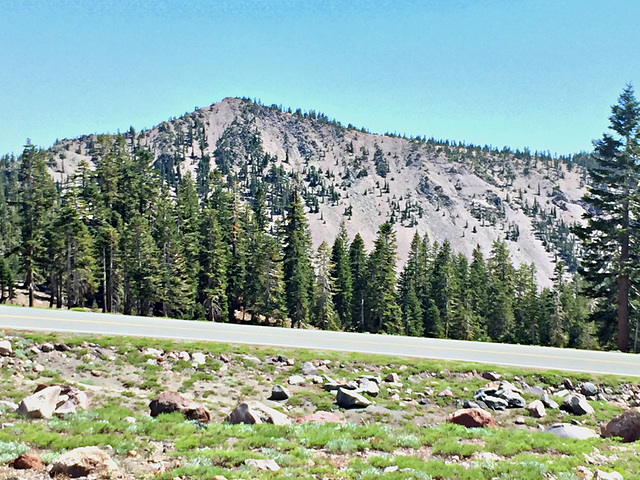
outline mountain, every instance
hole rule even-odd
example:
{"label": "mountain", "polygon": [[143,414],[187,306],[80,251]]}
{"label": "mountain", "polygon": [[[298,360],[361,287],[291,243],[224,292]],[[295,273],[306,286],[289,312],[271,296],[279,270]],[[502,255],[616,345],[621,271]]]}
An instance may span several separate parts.
{"label": "mountain", "polygon": [[[262,185],[274,219],[278,220],[293,188],[301,193],[307,206],[314,244],[333,241],[343,220],[351,237],[358,231],[370,249],[380,223],[390,219],[396,230],[400,260],[405,260],[414,231],[428,234],[431,241],[449,241],[453,249],[469,256],[477,243],[487,255],[495,239],[507,239],[514,264],[534,263],[542,286],[550,285],[556,258],[562,258],[570,268],[576,268],[577,246],[568,228],[580,220],[586,206],[581,199],[584,193],[585,171],[576,157],[552,158],[549,154],[474,146],[424,138],[405,138],[394,134],[378,135],[351,126],[345,127],[323,114],[286,110],[274,105],[268,107],[246,99],[226,98],[220,102],[162,123],[151,129],[137,132],[132,129],[124,135],[130,148],[144,147],[153,152],[155,166],[170,185],[174,186],[190,171],[200,184],[206,183],[210,169],[219,169],[235,193],[249,199]],[[88,135],[75,139],[58,141],[51,149],[50,171],[56,180],[63,181],[83,160],[92,163],[92,151],[97,135]]]}

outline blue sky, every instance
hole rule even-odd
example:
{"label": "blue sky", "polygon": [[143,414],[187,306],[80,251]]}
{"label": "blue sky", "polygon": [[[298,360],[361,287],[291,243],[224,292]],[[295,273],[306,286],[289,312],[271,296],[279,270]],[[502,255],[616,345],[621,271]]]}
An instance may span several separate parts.
{"label": "blue sky", "polygon": [[335,119],[380,133],[388,131],[497,146],[524,147],[564,154],[591,149],[591,142],[606,130],[611,107],[628,81],[640,89],[640,4],[637,0],[577,1],[540,0],[344,1],[160,1],[156,2],[67,0],[51,1],[0,0],[0,153],[20,153],[27,138],[45,148],[59,138],[153,126],[162,121],[231,96],[258,98],[264,103],[320,111]]}

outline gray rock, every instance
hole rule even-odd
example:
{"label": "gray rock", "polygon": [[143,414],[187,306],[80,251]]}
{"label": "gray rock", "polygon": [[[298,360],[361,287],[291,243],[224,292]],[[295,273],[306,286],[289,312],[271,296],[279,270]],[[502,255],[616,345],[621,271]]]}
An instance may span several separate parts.
{"label": "gray rock", "polygon": [[499,381],[502,377],[501,375],[495,372],[484,372],[480,375],[485,379],[491,381]]}
{"label": "gray rock", "polygon": [[250,402],[246,403],[240,403],[230,414],[227,418],[227,422],[234,424],[263,424],[288,425],[291,423],[290,419],[284,414],[276,410],[266,406],[258,402]]}
{"label": "gray rock", "polygon": [[366,374],[368,375],[362,375],[358,378],[366,379],[374,382],[378,384],[379,384],[383,381],[382,380],[380,376],[370,375]]}
{"label": "gray rock", "polygon": [[595,473],[595,475],[594,479],[597,480],[623,480],[623,475],[618,472],[605,472],[601,470],[597,469]]}
{"label": "gray rock", "polygon": [[476,402],[471,401],[467,400],[466,399],[462,405],[462,408],[466,409],[473,408],[483,408]]}
{"label": "gray rock", "polygon": [[544,394],[545,394],[545,390],[540,387],[534,386],[527,386],[523,388],[523,393],[540,396]]}
{"label": "gray rock", "polygon": [[374,397],[379,395],[380,390],[378,384],[375,382],[366,378],[360,378],[358,382],[360,391]]}
{"label": "gray rock", "polygon": [[30,418],[51,418],[53,415],[59,402],[62,389],[60,386],[50,386],[52,387],[45,388],[31,395],[24,398],[20,403],[18,407],[17,412]]}
{"label": "gray rock", "polygon": [[11,342],[8,340],[1,340],[0,343],[0,355],[3,356],[8,356],[12,355],[13,352]]}
{"label": "gray rock", "polygon": [[301,376],[297,375],[293,375],[289,377],[288,381],[289,385],[297,385],[301,384],[306,380]]}
{"label": "gray rock", "polygon": [[569,379],[564,379],[562,383],[562,385],[565,389],[570,390],[574,390],[574,386],[572,381]]}
{"label": "gray rock", "polygon": [[318,372],[315,366],[310,362],[305,362],[301,367],[301,372],[303,376],[313,376],[318,375]]}
{"label": "gray rock", "polygon": [[271,395],[270,399],[273,400],[277,401],[286,400],[290,397],[290,392],[284,387],[280,385],[274,385],[272,388]]}
{"label": "gray rock", "polygon": [[576,395],[569,395],[564,398],[562,409],[576,415],[582,415],[595,413],[593,407],[588,403],[586,399],[580,396]]}
{"label": "gray rock", "polygon": [[546,412],[544,404],[541,400],[536,400],[529,404],[526,408],[530,415],[534,418],[541,418],[546,416]]}
{"label": "gray rock", "polygon": [[195,352],[192,356],[192,361],[197,364],[200,365],[204,365],[206,362],[206,357],[204,353],[200,352]]}
{"label": "gray rock", "polygon": [[336,401],[339,407],[346,408],[365,408],[370,405],[371,405],[371,401],[363,396],[356,392],[340,388],[337,392]]}
{"label": "gray rock", "polygon": [[597,433],[587,428],[566,423],[556,423],[548,427],[544,432],[547,433],[551,433],[562,438],[570,438],[584,440],[589,438],[598,437]]}
{"label": "gray rock", "polygon": [[508,402],[508,408],[524,408],[526,405],[526,401],[521,395],[514,391],[508,390],[502,390],[502,389],[496,392],[496,397],[500,398]]}
{"label": "gray rock", "polygon": [[397,373],[390,373],[385,377],[385,381],[387,382],[396,383],[400,383],[400,379]]}
{"label": "gray rock", "polygon": [[584,382],[581,386],[581,392],[584,396],[589,397],[591,397],[597,395],[599,390],[597,386],[594,384],[590,382]]}
{"label": "gray rock", "polygon": [[48,353],[54,350],[54,345],[51,343],[43,343],[40,347],[40,348],[42,351],[43,352]]}
{"label": "gray rock", "polygon": [[10,412],[16,412],[18,408],[18,405],[12,402],[4,400],[0,400],[0,410],[2,410]]}
{"label": "gray rock", "polygon": [[274,460],[270,459],[250,459],[245,459],[245,464],[258,470],[269,471],[276,471],[280,470],[280,466]]}
{"label": "gray rock", "polygon": [[476,402],[483,402],[489,409],[496,410],[502,410],[506,409],[509,405],[507,401],[501,398],[489,395],[482,395],[476,398]]}
{"label": "gray rock", "polygon": [[555,409],[559,408],[559,406],[546,392],[542,394],[540,399],[543,404],[546,408]]}
{"label": "gray rock", "polygon": [[500,384],[500,390],[504,390],[519,393],[517,394],[522,394],[523,392],[522,390],[510,382],[506,381],[502,381]]}

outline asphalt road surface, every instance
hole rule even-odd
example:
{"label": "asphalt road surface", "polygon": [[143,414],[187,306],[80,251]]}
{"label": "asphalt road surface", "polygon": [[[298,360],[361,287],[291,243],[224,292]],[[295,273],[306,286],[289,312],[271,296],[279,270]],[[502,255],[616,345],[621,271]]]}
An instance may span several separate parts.
{"label": "asphalt road surface", "polygon": [[292,329],[190,321],[151,317],[142,317],[58,310],[0,306],[0,329],[17,329],[33,331],[51,331],[84,334],[117,335],[231,343],[382,354],[433,359],[469,361],[498,365],[624,375],[640,377],[640,356],[632,354],[478,342],[409,337]]}

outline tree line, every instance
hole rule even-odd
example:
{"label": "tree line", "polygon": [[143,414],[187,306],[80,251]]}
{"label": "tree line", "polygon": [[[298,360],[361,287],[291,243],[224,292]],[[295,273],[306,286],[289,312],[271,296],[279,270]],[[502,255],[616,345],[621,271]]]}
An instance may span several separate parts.
{"label": "tree line", "polygon": [[84,162],[62,182],[55,183],[47,170],[50,154],[28,143],[20,157],[0,157],[0,302],[12,297],[17,284],[27,289],[31,306],[37,289],[47,292],[51,307],[92,308],[108,312],[218,321],[247,322],[351,331],[590,348],[615,345],[622,350],[629,348],[630,324],[637,299],[638,137],[640,110],[629,85],[612,111],[612,135],[606,133],[596,145],[587,200],[590,206],[584,226],[575,230],[583,241],[584,255],[579,276],[569,276],[562,261],[557,261],[552,288],[538,289],[534,265],[513,266],[505,241],[497,240],[486,254],[477,245],[470,259],[454,251],[446,240],[441,245],[416,232],[406,263],[398,269],[395,233],[391,222],[381,224],[372,250],[368,252],[359,233],[351,240],[343,224],[332,246],[324,242],[314,251],[302,197],[294,186],[288,189],[288,202],[280,219],[273,216],[268,191],[256,178],[248,202],[230,171],[225,177],[218,169],[180,177],[172,187],[153,166],[153,153],[139,146],[131,148],[123,136],[102,135],[94,142],[91,153],[94,169]]}

